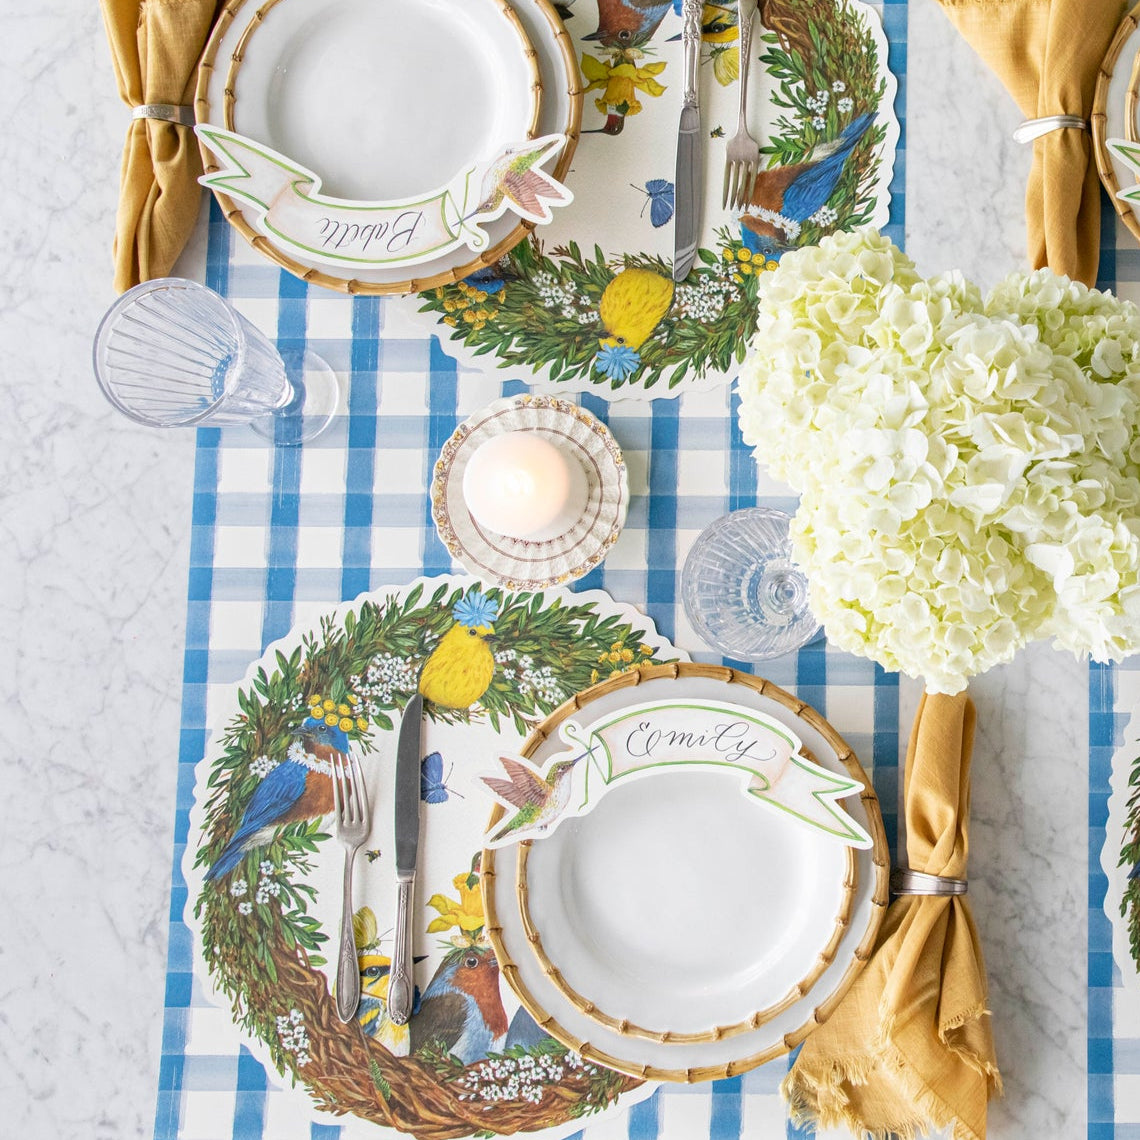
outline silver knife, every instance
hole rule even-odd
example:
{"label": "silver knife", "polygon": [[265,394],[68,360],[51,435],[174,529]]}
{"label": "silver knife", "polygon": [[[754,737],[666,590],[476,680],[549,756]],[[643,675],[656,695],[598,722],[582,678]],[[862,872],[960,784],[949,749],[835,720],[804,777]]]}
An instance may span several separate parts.
{"label": "silver knife", "polygon": [[395,936],[388,986],[388,1016],[395,1025],[405,1025],[412,1013],[414,986],[412,971],[412,932],[411,919],[419,842],[421,789],[421,730],[423,698],[418,691],[405,706],[398,739],[394,808],[397,881],[397,902]]}
{"label": "silver knife", "polygon": [[704,190],[703,157],[698,91],[703,0],[682,0],[683,100],[678,134],[675,179],[674,254],[673,279],[678,283],[687,277],[695,261],[699,242]]}

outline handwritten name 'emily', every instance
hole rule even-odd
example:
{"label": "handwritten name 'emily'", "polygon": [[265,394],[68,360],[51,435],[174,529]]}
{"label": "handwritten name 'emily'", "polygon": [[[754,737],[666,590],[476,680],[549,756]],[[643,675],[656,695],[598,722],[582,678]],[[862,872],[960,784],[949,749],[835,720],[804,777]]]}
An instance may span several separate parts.
{"label": "handwritten name 'emily'", "polygon": [[757,738],[754,726],[740,720],[714,725],[700,731],[655,728],[651,721],[640,721],[630,732],[626,741],[627,752],[632,757],[652,760],[660,750],[713,751],[730,763],[762,763],[774,760],[777,756],[777,751]]}

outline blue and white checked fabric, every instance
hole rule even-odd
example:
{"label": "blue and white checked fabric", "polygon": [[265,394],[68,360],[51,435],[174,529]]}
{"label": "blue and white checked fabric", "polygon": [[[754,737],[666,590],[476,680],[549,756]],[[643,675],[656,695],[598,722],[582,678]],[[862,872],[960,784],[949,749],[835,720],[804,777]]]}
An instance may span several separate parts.
{"label": "blue and white checked fabric", "polygon": [[[1108,881],[1101,865],[1101,852],[1105,842],[1113,754],[1123,741],[1132,711],[1140,706],[1140,658],[1135,657],[1118,666],[1089,666],[1089,751],[1088,1046],[1088,1140],[1140,1140],[1140,997],[1135,989],[1125,989],[1113,955],[1113,932],[1104,907]],[[1132,234],[1118,221],[1110,200],[1102,194],[1102,236],[1098,286],[1140,304],[1140,251]]]}
{"label": "blue and white checked fabric", "polygon": [[[193,947],[182,917],[187,894],[181,871],[197,765],[223,698],[270,642],[366,590],[463,568],[454,564],[431,525],[427,489],[438,450],[462,420],[492,399],[525,390],[523,384],[457,367],[425,325],[422,339],[386,337],[384,300],[322,292],[269,265],[240,240],[212,204],[206,281],[285,348],[309,345],[351,380],[348,410],[322,437],[300,450],[270,449],[244,430],[201,430],[197,449],[165,1013],[155,1138],[166,1140],[338,1140],[342,1128],[311,1123],[243,1045],[227,1011],[209,1004],[193,976]],[[627,458],[632,499],[626,529],[604,563],[575,585],[601,589],[644,610],[662,633],[700,659],[709,660],[678,605],[678,578],[683,557],[696,534],[725,511],[762,503],[789,508],[783,492],[766,482],[739,436],[734,395],[722,390],[665,401],[613,403],[587,393],[578,399],[611,427]],[[893,849],[897,830],[899,753],[898,678],[866,662],[817,644],[767,666],[764,675],[814,705],[837,726],[873,774]],[[722,1140],[801,1135],[787,1121],[777,1088],[789,1064],[785,1058],[741,1077],[699,1086],[665,1086],[641,1104],[583,1128],[586,1140]],[[889,233],[901,246],[904,219],[906,0],[885,0],[882,12],[899,93],[896,109],[901,129],[894,175]]]}

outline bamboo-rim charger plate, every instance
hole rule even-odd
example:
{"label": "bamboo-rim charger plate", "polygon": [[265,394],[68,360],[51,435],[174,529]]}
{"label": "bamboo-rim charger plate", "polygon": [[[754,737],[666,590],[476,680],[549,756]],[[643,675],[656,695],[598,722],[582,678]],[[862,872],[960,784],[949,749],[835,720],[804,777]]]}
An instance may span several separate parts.
{"label": "bamboo-rim charger plate", "polygon": [[[604,798],[589,816],[565,821],[548,838],[483,853],[484,892],[489,934],[504,976],[528,1010],[550,1034],[591,1061],[649,1080],[698,1081],[736,1075],[791,1050],[831,1013],[871,954],[888,898],[889,857],[877,800],[854,753],[820,715],[792,695],[759,678],[717,666],[679,664],[641,668],[590,688],[552,714],[529,737],[521,753],[539,769],[562,748],[557,730],[570,716],[583,721],[647,701],[689,698],[729,703],[781,720],[803,742],[804,752],[825,768],[857,780],[865,789],[843,805],[874,842],[869,850],[821,846],[792,831],[764,828],[775,814],[728,796],[716,776],[678,776],[652,793],[654,803],[635,814],[633,830],[652,850],[639,862],[642,882],[623,885],[617,881],[631,850],[603,815]],[[654,812],[660,808],[665,832],[706,815],[708,823],[736,801],[741,815],[723,830],[729,841],[748,835],[750,817],[764,837],[743,839],[742,866],[682,917],[674,906],[678,895],[708,881],[708,866],[700,867],[697,879],[667,893],[670,876],[654,869],[668,847],[668,836],[652,841]],[[750,879],[745,865],[759,858],[758,874],[787,876],[796,891],[828,883],[828,904],[804,926],[792,892],[751,890],[755,904],[771,903],[785,930],[761,934],[752,913],[729,923],[735,943],[718,947],[715,934],[698,940],[685,925],[706,905],[710,916]],[[687,987],[688,1032],[672,1031],[668,1024],[641,1025],[621,1013],[631,978],[650,1012],[663,1013],[660,995],[669,985]],[[814,851],[822,860],[814,869],[772,868],[772,856],[782,847],[785,855]],[[600,866],[609,863],[611,883],[575,901],[576,877],[596,882]],[[782,974],[746,945],[755,936],[781,961]],[[621,919],[599,913],[624,899],[638,914]],[[606,995],[609,1011],[597,1000],[607,964],[617,975]],[[633,783],[612,810],[630,812],[639,785]],[[727,1015],[728,1024],[700,1024],[712,1007]],[[765,992],[776,998],[768,1009],[756,1010],[756,996]],[[686,941],[693,959],[691,980],[685,981]],[[658,899],[637,899],[638,887],[656,891]],[[535,885],[542,882],[544,903],[537,905]],[[726,847],[700,859],[726,858]],[[553,901],[562,890],[571,901]]]}
{"label": "bamboo-rim charger plate", "polygon": [[1098,74],[1090,123],[1096,164],[1102,182],[1108,191],[1118,215],[1130,232],[1140,240],[1140,218],[1135,211],[1135,204],[1117,197],[1117,192],[1134,184],[1137,176],[1127,165],[1110,153],[1106,144],[1109,138],[1124,138],[1131,142],[1140,142],[1140,128],[1137,112],[1140,107],[1140,33],[1140,4],[1135,4],[1123,19],[1110,45]]}
{"label": "bamboo-rim charger plate", "polygon": [[[563,133],[569,138],[550,173],[561,180],[568,170],[578,135],[582,97],[577,65],[568,36],[549,0],[432,0],[424,6],[405,0],[322,0],[304,7],[296,0],[267,0],[258,7],[246,0],[230,0],[219,18],[200,64],[195,106],[196,119],[243,134],[311,167],[322,179],[324,192],[347,199],[392,199],[442,183],[477,149],[541,134]],[[475,258],[465,246],[412,267],[337,267],[307,260],[292,247],[285,248],[253,225],[254,212],[215,190],[227,220],[264,256],[305,280],[351,294],[400,294],[451,283],[493,264],[529,233],[533,225],[508,212],[485,226],[491,244]],[[374,58],[376,44],[385,45],[391,67]],[[219,167],[206,149],[202,159],[209,174]],[[392,34],[404,25],[412,38]]]}

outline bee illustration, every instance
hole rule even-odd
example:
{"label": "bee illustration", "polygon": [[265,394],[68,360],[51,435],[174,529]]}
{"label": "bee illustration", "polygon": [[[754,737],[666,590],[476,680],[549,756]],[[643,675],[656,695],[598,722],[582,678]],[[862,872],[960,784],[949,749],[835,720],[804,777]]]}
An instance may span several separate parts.
{"label": "bee illustration", "polygon": [[382,853],[381,849],[371,849],[366,851],[366,853],[369,863],[373,863],[380,858]]}
{"label": "bee illustration", "polygon": [[725,137],[725,129],[721,126],[716,126],[710,132],[709,137],[716,139]]}

